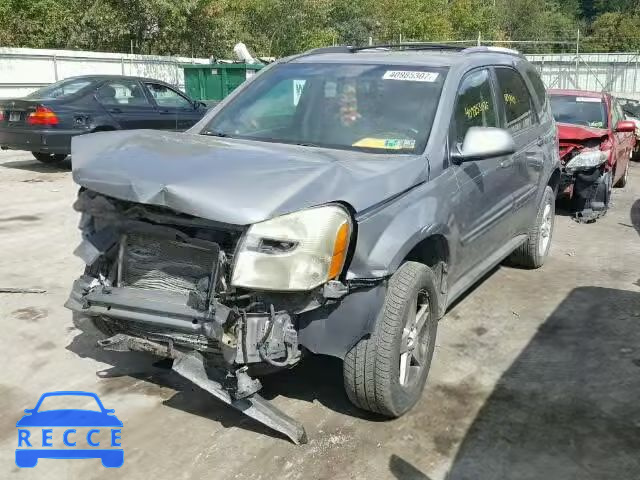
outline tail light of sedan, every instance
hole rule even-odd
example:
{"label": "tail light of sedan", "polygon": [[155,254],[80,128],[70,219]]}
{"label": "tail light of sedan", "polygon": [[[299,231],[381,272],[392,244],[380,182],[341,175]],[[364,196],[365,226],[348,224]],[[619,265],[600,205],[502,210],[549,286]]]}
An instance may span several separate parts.
{"label": "tail light of sedan", "polygon": [[56,125],[60,122],[56,114],[49,108],[41,105],[36,108],[34,112],[29,113],[26,121],[28,125],[41,126],[51,126]]}

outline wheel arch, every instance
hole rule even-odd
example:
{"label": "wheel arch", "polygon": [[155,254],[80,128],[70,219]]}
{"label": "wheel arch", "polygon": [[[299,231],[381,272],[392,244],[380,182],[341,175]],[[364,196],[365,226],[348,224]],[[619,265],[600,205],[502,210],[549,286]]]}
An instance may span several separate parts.
{"label": "wheel arch", "polygon": [[448,274],[451,257],[451,252],[449,242],[445,234],[441,231],[433,231],[417,242],[401,262],[401,264],[410,261],[414,261],[426,265],[432,270],[436,277],[438,284],[437,288],[440,295],[438,303],[440,307],[439,318],[444,314],[448,284]]}
{"label": "wheel arch", "polygon": [[547,185],[551,187],[553,191],[556,196],[559,194],[558,190],[560,183],[561,177],[561,173],[560,168],[555,168],[551,174],[548,180]]}

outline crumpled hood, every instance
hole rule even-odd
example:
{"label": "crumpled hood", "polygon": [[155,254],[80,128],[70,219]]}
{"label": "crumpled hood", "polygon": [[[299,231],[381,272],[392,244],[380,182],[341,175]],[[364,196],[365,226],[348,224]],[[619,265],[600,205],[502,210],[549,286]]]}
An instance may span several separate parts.
{"label": "crumpled hood", "polygon": [[72,142],[73,179],[76,183],[104,195],[140,203],[167,207],[176,211],[216,221],[239,225],[247,225],[289,212],[334,201],[347,202],[358,212],[375,205],[427,179],[427,164],[423,157],[412,155],[376,154],[220,138],[184,133],[139,130],[135,131],[105,132],[75,137]]}
{"label": "crumpled hood", "polygon": [[598,139],[607,136],[609,132],[605,129],[569,124],[559,123],[557,124],[558,130],[558,137],[560,141],[582,141],[590,139]]}

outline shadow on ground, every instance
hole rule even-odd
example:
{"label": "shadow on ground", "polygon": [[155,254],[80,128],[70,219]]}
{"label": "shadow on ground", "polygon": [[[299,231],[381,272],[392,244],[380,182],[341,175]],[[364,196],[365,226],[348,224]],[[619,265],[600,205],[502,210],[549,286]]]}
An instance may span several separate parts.
{"label": "shadow on ground", "polygon": [[574,289],[540,328],[537,334],[502,377],[466,435],[450,470],[447,480],[548,479],[590,478],[595,479],[623,479],[640,478],[640,331],[640,293],[592,287]]}
{"label": "shadow on ground", "polygon": [[36,173],[48,173],[70,171],[71,169],[71,158],[69,156],[61,162],[52,164],[46,164],[33,159],[3,162],[0,167],[29,171]]}
{"label": "shadow on ground", "polygon": [[[612,480],[640,478],[640,293],[605,288],[585,287],[574,289],[539,329],[535,336],[501,378],[465,436],[447,476],[446,480],[496,480],[583,479]],[[428,476],[402,458],[391,456],[389,463],[390,473],[398,480],[429,480]]]}

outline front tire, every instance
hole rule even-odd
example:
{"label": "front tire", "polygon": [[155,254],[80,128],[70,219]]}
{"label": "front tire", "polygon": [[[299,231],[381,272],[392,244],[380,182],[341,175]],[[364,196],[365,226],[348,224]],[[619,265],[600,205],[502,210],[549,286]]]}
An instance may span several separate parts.
{"label": "front tire", "polygon": [[376,320],[372,336],[359,341],[346,355],[343,367],[345,389],[351,402],[359,408],[391,417],[399,417],[411,409],[420,398],[426,381],[434,351],[438,317],[440,309],[436,275],[428,266],[416,262],[405,262],[390,279],[383,307]]}
{"label": "front tire", "polygon": [[508,260],[510,264],[517,266],[534,269],[539,268],[544,264],[549,252],[554,227],[555,213],[555,196],[551,186],[546,186],[538,210],[534,224],[529,229],[527,240],[516,250],[511,255]]}
{"label": "front tire", "polygon": [[40,152],[32,152],[32,154],[36,160],[46,164],[56,164],[62,162],[68,156],[65,154],[52,154]]}

